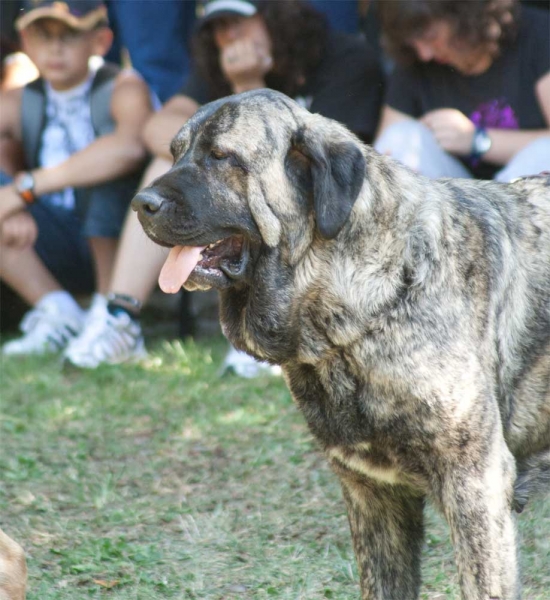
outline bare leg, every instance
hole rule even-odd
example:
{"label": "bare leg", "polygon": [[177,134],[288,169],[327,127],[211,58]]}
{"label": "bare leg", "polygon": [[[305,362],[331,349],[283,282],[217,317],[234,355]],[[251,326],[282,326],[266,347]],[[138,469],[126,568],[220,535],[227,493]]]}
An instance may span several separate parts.
{"label": "bare leg", "polygon": [[[123,296],[128,296],[143,304],[147,300],[155,285],[167,254],[167,250],[153,243],[145,234],[134,212],[130,210],[125,220],[115,259],[111,260],[114,248],[96,247],[94,253],[98,268],[98,289],[103,294],[110,292],[121,296],[114,299],[110,298],[105,310],[98,311],[94,318],[89,320],[79,337],[70,344],[65,352],[65,358],[74,365],[83,368],[94,368],[103,363],[114,364],[143,357],[145,353],[143,336],[139,322],[139,307]],[[143,186],[167,171],[171,167],[171,162],[161,159],[154,159],[148,168],[143,179]],[[112,278],[108,278],[112,264]]]}
{"label": "bare leg", "polygon": [[341,482],[347,506],[355,553],[359,568],[362,600],[414,600],[418,598],[420,583],[420,560],[423,541],[423,513],[424,501],[422,497],[410,495],[410,491],[398,486],[382,484],[367,480],[359,481],[342,477]]}
{"label": "bare leg", "polygon": [[105,295],[109,290],[109,284],[112,278],[113,267],[118,245],[118,240],[113,238],[98,238],[90,238],[89,242],[94,261],[96,280],[96,291]]}
{"label": "bare leg", "polygon": [[0,245],[0,278],[25,300],[29,305],[33,306],[45,295],[51,292],[63,290],[61,286],[45,266],[32,247],[23,249],[15,248],[10,246]]}
{"label": "bare leg", "polygon": [[[153,243],[145,234],[134,212],[130,211],[125,222],[114,267],[112,280],[109,291],[134,297],[141,302],[145,302],[155,286],[159,274],[167,254],[168,250]],[[142,187],[145,187],[155,179],[168,171],[171,166],[170,161],[156,157],[149,166],[143,178]]]}

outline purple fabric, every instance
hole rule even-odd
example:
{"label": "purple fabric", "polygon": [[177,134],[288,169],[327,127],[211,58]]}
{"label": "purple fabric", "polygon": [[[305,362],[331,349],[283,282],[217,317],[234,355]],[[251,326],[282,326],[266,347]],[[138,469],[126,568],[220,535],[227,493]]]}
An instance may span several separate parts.
{"label": "purple fabric", "polygon": [[[493,100],[480,104],[475,111],[471,112],[470,119],[477,128],[514,129],[519,129],[519,125],[518,120],[511,106],[507,104],[505,98]],[[469,161],[470,165],[474,168],[480,164],[480,157],[470,157]]]}
{"label": "purple fabric", "polygon": [[476,127],[504,129],[519,129],[519,125],[518,120],[511,106],[507,104],[505,99],[497,99],[480,104],[476,110],[470,114],[470,119]]}

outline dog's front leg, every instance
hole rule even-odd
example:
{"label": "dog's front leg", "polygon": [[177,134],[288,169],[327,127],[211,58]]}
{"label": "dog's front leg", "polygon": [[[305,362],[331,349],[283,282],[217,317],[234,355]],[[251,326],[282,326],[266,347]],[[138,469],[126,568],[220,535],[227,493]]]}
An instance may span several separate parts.
{"label": "dog's front leg", "polygon": [[514,600],[519,598],[519,590],[516,551],[516,532],[511,510],[515,472],[514,460],[499,433],[485,443],[486,453],[478,457],[473,451],[469,456],[454,457],[451,465],[447,464],[438,475],[443,510],[450,527],[457,565],[462,596],[466,600]]}
{"label": "dog's front leg", "polygon": [[423,540],[423,515],[424,501],[422,497],[410,495],[410,491],[398,485],[379,484],[371,479],[340,476],[340,480],[347,506],[348,515],[360,577],[362,600],[414,600],[418,597],[420,584],[420,559]]}

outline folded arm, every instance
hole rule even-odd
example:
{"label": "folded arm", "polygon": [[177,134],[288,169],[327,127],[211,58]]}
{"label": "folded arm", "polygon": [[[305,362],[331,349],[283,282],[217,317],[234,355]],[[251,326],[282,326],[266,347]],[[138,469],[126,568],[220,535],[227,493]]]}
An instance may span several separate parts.
{"label": "folded arm", "polygon": [[152,110],[148,88],[144,82],[135,75],[122,74],[117,78],[111,101],[111,113],[116,127],[112,133],[98,137],[87,147],[73,154],[66,160],[54,167],[36,169],[32,172],[35,180],[35,194],[39,195],[56,191],[68,187],[88,187],[117,179],[130,173],[140,166],[146,157],[146,150],[141,138],[143,127]]}
{"label": "folded arm", "polygon": [[[54,167],[33,169],[32,174],[35,182],[34,191],[35,196],[53,192],[69,187],[89,187],[117,179],[132,172],[143,162],[147,154],[142,138],[142,129],[152,110],[149,92],[146,84],[137,76],[130,74],[120,74],[116,80],[111,101],[111,112],[115,125],[114,132],[98,137],[88,146],[72,155],[66,160]],[[0,120],[0,136],[21,142],[20,110],[22,90],[14,90],[2,97],[2,116]],[[0,222],[9,215],[25,207],[24,203],[16,192],[13,185],[0,187]]]}
{"label": "folded arm", "polygon": [[[550,72],[537,81],[535,88],[540,107],[548,127],[535,130],[516,130],[488,128],[487,132],[492,142],[490,149],[482,156],[484,161],[498,165],[506,165],[514,155],[536,139],[550,136]],[[442,149],[457,156],[469,156],[471,152],[475,130],[475,126],[469,118],[460,111],[450,108],[443,108],[429,111],[418,120],[430,129]],[[412,117],[385,104],[383,109],[378,132],[378,138],[384,130],[395,123],[413,118]]]}

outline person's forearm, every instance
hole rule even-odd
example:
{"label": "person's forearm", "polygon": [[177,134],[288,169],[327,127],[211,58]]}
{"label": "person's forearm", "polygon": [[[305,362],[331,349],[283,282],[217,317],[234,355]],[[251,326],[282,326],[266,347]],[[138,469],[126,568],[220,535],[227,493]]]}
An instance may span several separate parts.
{"label": "person's forearm", "polygon": [[[550,136],[550,129],[536,130],[529,131],[527,130],[520,131],[500,129],[492,129],[488,128],[487,132],[491,140],[491,148],[483,155],[483,160],[497,165],[504,165],[508,163],[514,155],[530,143],[541,137]],[[550,156],[549,158],[549,167],[550,165]]]}
{"label": "person's forearm", "polygon": [[142,163],[146,156],[146,150],[139,139],[129,139],[117,133],[113,133],[98,138],[89,146],[73,155],[55,167],[37,169],[33,171],[35,182],[35,187],[34,191],[36,196],[56,191],[68,187],[89,187],[117,179],[130,173]]}

